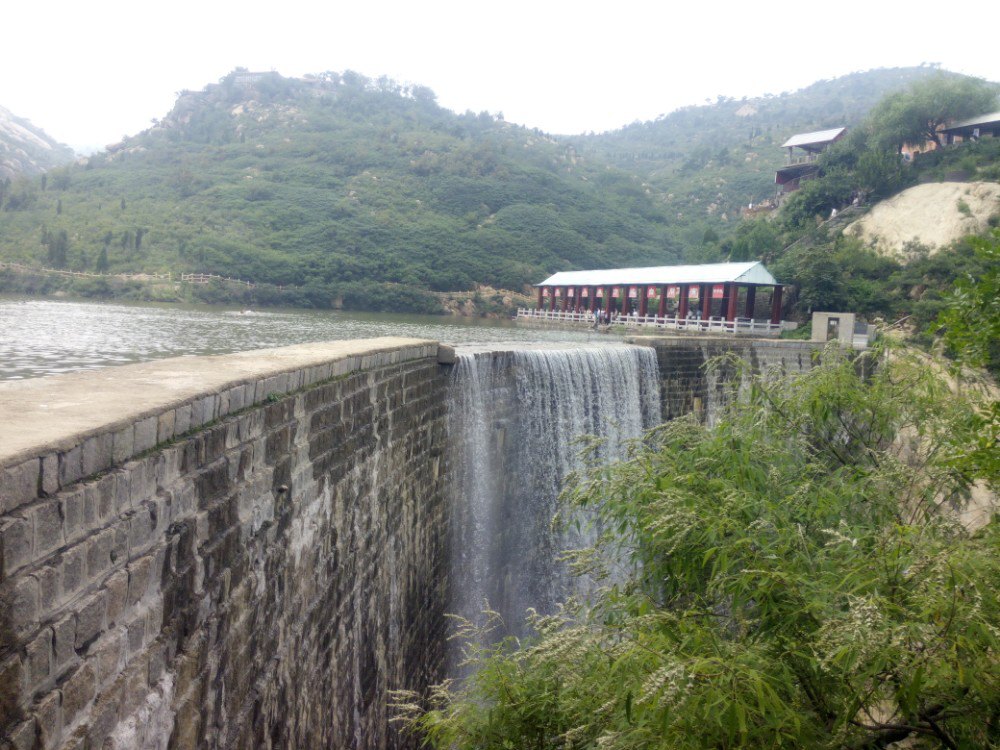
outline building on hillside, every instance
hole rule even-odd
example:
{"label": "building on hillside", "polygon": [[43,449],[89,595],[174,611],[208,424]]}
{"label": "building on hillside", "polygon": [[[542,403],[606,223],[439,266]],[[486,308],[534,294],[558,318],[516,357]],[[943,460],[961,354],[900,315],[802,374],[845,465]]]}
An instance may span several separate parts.
{"label": "building on hillside", "polygon": [[799,189],[801,182],[814,178],[819,174],[818,156],[833,143],[843,137],[846,132],[846,127],[793,135],[781,146],[788,149],[788,164],[776,171],[775,181],[779,195],[792,192]]}
{"label": "building on hillside", "polygon": [[518,310],[518,318],[587,323],[601,319],[628,325],[775,336],[781,330],[782,286],[760,262],[743,262],[560,272],[537,284],[537,304],[534,310]]}
{"label": "building on hillside", "polygon": [[988,114],[982,115],[957,122],[946,127],[941,130],[946,144],[976,140],[982,137],[1000,137],[1000,112],[995,112]]}
{"label": "building on hillside", "polygon": [[[1000,112],[994,112],[955,122],[939,127],[936,131],[944,145],[952,145],[977,140],[983,137],[1000,137]],[[900,150],[901,154],[906,161],[912,160],[916,155],[929,152],[937,149],[938,145],[934,140],[927,140],[921,144],[904,143]]]}

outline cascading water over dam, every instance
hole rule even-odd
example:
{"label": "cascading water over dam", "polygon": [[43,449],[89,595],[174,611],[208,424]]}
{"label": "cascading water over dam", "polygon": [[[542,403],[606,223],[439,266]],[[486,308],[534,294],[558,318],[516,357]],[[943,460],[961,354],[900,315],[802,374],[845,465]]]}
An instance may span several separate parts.
{"label": "cascading water over dam", "polygon": [[583,467],[578,438],[589,434],[601,440],[597,455],[607,462],[624,456],[628,441],[660,421],[659,380],[656,356],[652,347],[606,345],[500,351],[461,350],[451,376],[448,419],[453,499],[452,612],[476,621],[485,601],[501,615],[510,633],[521,633],[526,609],[532,607],[544,614],[573,592],[573,582],[564,564],[557,559],[562,551],[586,545],[591,540],[568,528],[554,528],[551,522],[557,511],[557,498],[567,473]]}

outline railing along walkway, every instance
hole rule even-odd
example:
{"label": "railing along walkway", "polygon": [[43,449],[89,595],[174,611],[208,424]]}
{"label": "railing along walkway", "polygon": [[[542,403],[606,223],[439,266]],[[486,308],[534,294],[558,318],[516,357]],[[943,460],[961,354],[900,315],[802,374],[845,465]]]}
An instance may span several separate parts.
{"label": "railing along walkway", "polygon": [[[763,336],[777,336],[782,328],[781,324],[744,318],[737,318],[733,321],[727,321],[723,318],[697,319],[688,319],[672,317],[620,315],[610,321],[610,325],[619,325],[628,328],[652,328],[678,330],[702,333],[751,334]],[[517,319],[524,320],[557,322],[595,326],[595,319],[593,313],[585,312],[555,311],[519,308],[517,312]],[[598,324],[606,324],[602,317]]]}

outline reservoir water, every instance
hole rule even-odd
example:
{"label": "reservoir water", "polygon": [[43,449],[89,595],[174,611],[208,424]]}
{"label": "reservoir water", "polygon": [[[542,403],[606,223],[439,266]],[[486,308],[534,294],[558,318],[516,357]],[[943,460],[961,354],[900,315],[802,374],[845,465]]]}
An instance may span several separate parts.
{"label": "reservoir water", "polygon": [[0,297],[0,380],[28,378],[176,356],[218,354],[326,340],[366,338],[390,335],[433,339],[449,343],[485,343],[531,341],[606,341],[609,337],[587,331],[551,331],[517,327],[512,321],[438,316],[294,310],[226,310],[215,307],[159,304],[77,302]]}

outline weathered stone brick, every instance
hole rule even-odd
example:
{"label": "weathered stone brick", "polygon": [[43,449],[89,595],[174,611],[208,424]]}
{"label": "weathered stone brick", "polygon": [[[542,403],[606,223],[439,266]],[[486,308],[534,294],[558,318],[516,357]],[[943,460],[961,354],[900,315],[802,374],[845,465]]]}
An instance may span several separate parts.
{"label": "weathered stone brick", "polygon": [[162,598],[159,598],[151,603],[146,615],[145,636],[146,642],[150,642],[158,637],[163,626],[163,618],[164,610]]}
{"label": "weathered stone brick", "polygon": [[128,596],[128,574],[124,571],[117,571],[104,584],[107,600],[107,606],[106,615],[109,626],[118,622],[126,607]]}
{"label": "weathered stone brick", "polygon": [[222,418],[230,413],[230,390],[226,390],[217,395],[215,405],[215,418]]}
{"label": "weathered stone brick", "polygon": [[191,428],[191,404],[185,404],[175,409],[175,423],[174,430],[175,436],[181,436],[188,432]]}
{"label": "weathered stone brick", "polygon": [[75,646],[76,620],[75,614],[70,614],[55,623],[53,627],[53,640],[54,670],[58,673],[76,660]]}
{"label": "weathered stone brick", "polygon": [[39,617],[39,582],[34,576],[19,576],[4,582],[0,586],[0,610],[5,613],[8,628],[18,638],[22,638],[32,633],[37,629]]}
{"label": "weathered stone brick", "polygon": [[88,527],[86,517],[86,489],[82,486],[77,486],[72,489],[64,492],[59,499],[62,505],[61,509],[63,528],[63,537],[66,543],[72,543],[86,535],[92,530]]}
{"label": "weathered stone brick", "polygon": [[157,456],[148,456],[140,460],[129,462],[125,467],[127,478],[130,507],[136,508],[155,495],[157,488]]}
{"label": "weathered stone brick", "polygon": [[82,589],[86,580],[86,543],[82,543],[65,551],[59,562],[63,591],[64,596],[72,596]]}
{"label": "weathered stone brick", "polygon": [[64,544],[62,509],[60,500],[52,499],[35,506],[29,511],[33,529],[33,556],[38,559],[59,548]]}
{"label": "weathered stone brick", "polygon": [[149,587],[155,557],[152,553],[128,563],[127,569],[129,578],[127,603],[129,607],[136,605],[145,595]]}
{"label": "weathered stone brick", "polygon": [[18,516],[12,516],[5,519],[0,520],[0,580],[10,577],[17,570],[33,560],[33,526],[29,519]]}
{"label": "weathered stone brick", "polygon": [[113,433],[112,444],[112,456],[114,464],[122,464],[135,454],[134,445],[134,429],[131,424]]}
{"label": "weathered stone brick", "polygon": [[147,661],[141,657],[131,661],[125,673],[126,679],[126,685],[124,695],[124,703],[122,707],[124,715],[129,715],[142,705],[149,694]]}
{"label": "weathered stone brick", "polygon": [[76,615],[76,622],[75,647],[78,651],[83,649],[91,643],[100,633],[104,627],[106,606],[105,595],[103,591],[99,591],[81,604]]}
{"label": "weathered stone brick", "polygon": [[114,544],[110,553],[110,557],[114,566],[121,566],[128,562],[130,554],[128,543],[128,535],[129,519],[125,517],[116,522],[112,528],[114,533]]}
{"label": "weathered stone brick", "polygon": [[61,693],[55,690],[45,696],[37,705],[33,714],[37,725],[37,738],[45,750],[51,750],[59,745],[62,733]]}
{"label": "weathered stone brick", "polygon": [[156,439],[157,443],[162,443],[173,439],[175,433],[176,413],[172,408],[157,416],[157,432]]}
{"label": "weathered stone brick", "polygon": [[34,499],[38,495],[40,475],[40,464],[38,459],[33,459],[17,465],[0,470],[0,514],[9,512]]}
{"label": "weathered stone brick", "polygon": [[41,492],[47,495],[56,493],[59,488],[58,453],[52,453],[41,458]]}
{"label": "weathered stone brick", "polygon": [[111,553],[114,547],[115,533],[113,529],[105,529],[90,538],[86,544],[87,577],[92,580],[106,573],[112,566]]}
{"label": "weathered stone brick", "polygon": [[53,670],[53,631],[49,628],[45,628],[34,639],[27,644],[25,652],[25,663],[27,684],[30,692],[34,693],[41,689],[48,680]]}
{"label": "weathered stone brick", "polygon": [[140,552],[152,542],[156,525],[155,505],[149,502],[145,502],[129,517],[128,542],[130,554]]}
{"label": "weathered stone brick", "polygon": [[69,450],[59,454],[59,483],[60,487],[66,487],[83,477],[83,452],[81,446],[77,446]]}
{"label": "weathered stone brick", "polygon": [[117,724],[120,716],[120,708],[125,686],[125,677],[121,675],[111,683],[103,688],[97,696],[89,717],[88,746],[94,748],[99,748],[103,746],[104,741]]}
{"label": "weathered stone brick", "polygon": [[94,668],[90,662],[85,662],[61,684],[62,694],[62,704],[63,720],[66,725],[72,724],[80,713],[86,709],[95,696],[96,686],[96,677]]}
{"label": "weathered stone brick", "polygon": [[167,655],[165,647],[162,642],[157,641],[151,644],[148,650],[148,680],[150,685],[156,684],[165,672]]}
{"label": "weathered stone brick", "polygon": [[142,651],[145,643],[145,637],[146,627],[144,614],[140,614],[126,625],[127,639],[126,644],[129,658]]}
{"label": "weathered stone brick", "polygon": [[156,445],[157,439],[157,432],[158,418],[154,416],[137,421],[133,426],[134,430],[134,454],[140,454],[151,449]]}
{"label": "weathered stone brick", "polygon": [[6,721],[0,721],[0,726],[17,717],[20,712],[22,691],[24,678],[24,664],[19,654],[13,654],[0,662],[0,717],[6,717]]}
{"label": "weathered stone brick", "polygon": [[34,718],[32,717],[16,725],[10,733],[8,741],[9,741],[11,750],[34,750],[36,737],[36,726]]}
{"label": "weathered stone brick", "polygon": [[61,560],[57,560],[37,568],[30,574],[38,581],[39,593],[39,614],[47,613],[52,611],[61,604],[63,593]]}
{"label": "weathered stone brick", "polygon": [[103,686],[118,675],[124,662],[125,650],[125,628],[116,628],[105,633],[95,642],[90,650],[93,656],[95,665],[98,685]]}
{"label": "weathered stone brick", "polygon": [[90,476],[105,470],[111,466],[113,457],[113,434],[105,433],[85,439],[82,448],[82,466],[83,476]]}

